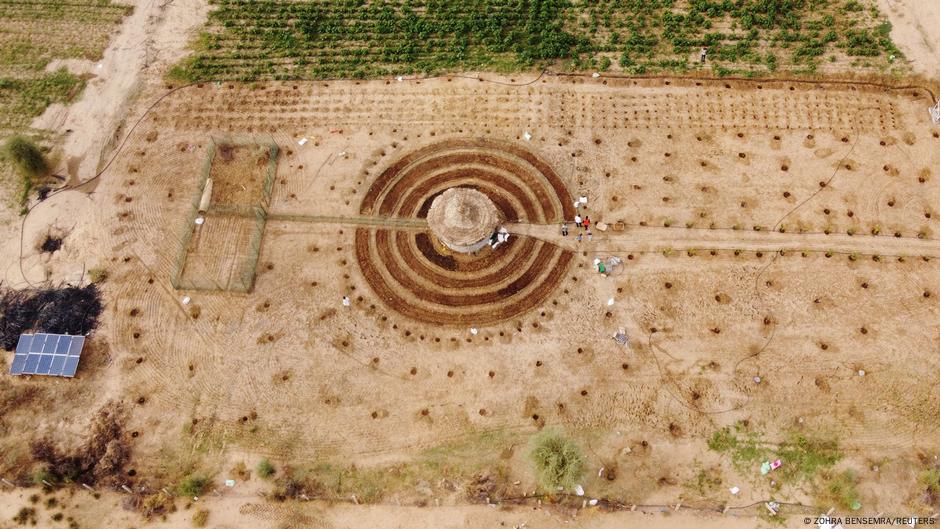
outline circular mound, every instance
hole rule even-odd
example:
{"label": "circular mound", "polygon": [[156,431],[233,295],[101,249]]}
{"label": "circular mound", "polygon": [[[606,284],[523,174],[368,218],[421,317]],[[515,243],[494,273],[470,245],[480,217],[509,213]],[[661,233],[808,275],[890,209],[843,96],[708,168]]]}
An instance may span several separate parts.
{"label": "circular mound", "polygon": [[448,247],[456,251],[466,253],[474,252],[485,246],[499,224],[498,212],[494,204],[485,194],[470,188],[452,188],[445,191],[433,200],[427,214],[428,224],[432,232]]}
{"label": "circular mound", "polygon": [[[515,317],[541,304],[563,278],[573,257],[572,253],[551,244],[531,238],[513,237],[493,251],[486,243],[474,254],[455,253],[436,243],[430,233],[389,229],[357,228],[356,233],[357,260],[370,287],[391,309],[410,318],[436,324],[489,324]],[[395,161],[378,176],[366,193],[360,207],[360,214],[388,217],[427,218],[437,198],[450,191],[476,191],[495,207],[497,217],[509,222],[554,223],[574,216],[572,201],[564,184],[552,168],[525,149],[512,144],[477,139],[444,141],[414,151]]]}

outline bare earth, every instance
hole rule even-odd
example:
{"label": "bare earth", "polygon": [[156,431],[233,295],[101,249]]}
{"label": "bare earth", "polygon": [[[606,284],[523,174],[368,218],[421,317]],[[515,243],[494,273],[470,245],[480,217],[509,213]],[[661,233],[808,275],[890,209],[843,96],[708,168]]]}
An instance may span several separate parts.
{"label": "bare earth", "polygon": [[[94,193],[68,192],[51,198],[27,221],[27,233],[41,233],[57,212],[68,213],[76,229],[51,259],[28,249],[23,270],[32,281],[73,279],[77,263],[108,266],[107,313],[75,381],[17,381],[63,388],[52,395],[95,409],[112,398],[131,404],[137,475],[159,476],[177,463],[187,442],[210,446],[204,462],[221,480],[235,460],[340,461],[369,467],[408,460],[434,446],[496,436],[520,495],[535,488],[524,450],[525,437],[548,424],[581,433],[595,466],[584,483],[588,494],[642,504],[702,503],[720,498],[736,506],[768,498],[769,482],[734,470],[707,450],[703,441],[717,428],[745,418],[774,439],[794,430],[837,438],[862,477],[865,511],[905,514],[913,501],[917,454],[937,452],[937,308],[940,279],[933,256],[939,256],[935,231],[940,134],[926,120],[927,91],[796,83],[548,78],[519,87],[455,78],[406,82],[272,83],[256,86],[206,84],[175,92],[147,115]],[[546,297],[525,313],[487,325],[430,325],[400,314],[402,299],[416,311],[437,310],[416,291],[397,289],[395,300],[377,297],[361,265],[356,233],[384,232],[381,216],[363,229],[361,204],[376,176],[407,154],[470,138],[527,151],[557,172],[571,196],[587,194],[593,222],[625,223],[579,243],[529,219],[510,226],[520,241],[536,236],[569,251],[572,259],[558,285],[542,279],[528,289],[545,289]],[[170,283],[210,142],[234,138],[278,143],[280,152],[253,292],[175,291]],[[700,497],[685,485],[703,468],[717,468],[723,483],[742,485],[741,496]],[[85,421],[68,407],[39,419],[38,428],[79,437]],[[200,244],[214,244],[237,265],[237,230],[212,230]],[[592,271],[592,259],[623,258],[625,267],[606,279]],[[392,280],[384,265],[408,263],[402,246],[387,261],[375,254],[379,276]],[[453,505],[459,498],[433,484],[431,496]],[[13,414],[10,428],[27,428],[35,416]],[[616,466],[615,482],[596,477],[599,466]],[[626,349],[609,338],[620,327],[631,337]],[[415,280],[427,290],[454,291],[419,276]],[[7,259],[7,281],[18,282],[15,259]],[[400,493],[388,501],[411,503],[417,498]],[[791,499],[813,501],[794,489]],[[481,161],[458,162],[468,171]],[[21,444],[3,448],[24,455]],[[179,440],[183,423],[191,435]]]}
{"label": "bare earth", "polygon": [[878,0],[878,5],[881,12],[887,15],[892,25],[891,38],[903,52],[915,71],[930,78],[937,78],[940,73],[940,3],[933,0]]}

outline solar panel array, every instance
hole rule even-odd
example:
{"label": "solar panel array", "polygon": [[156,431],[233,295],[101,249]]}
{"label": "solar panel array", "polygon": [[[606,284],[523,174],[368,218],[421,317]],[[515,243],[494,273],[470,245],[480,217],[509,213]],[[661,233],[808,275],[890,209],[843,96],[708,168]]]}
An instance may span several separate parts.
{"label": "solar panel array", "polygon": [[49,375],[69,377],[75,376],[85,340],[85,336],[77,336],[58,334],[36,333],[38,334],[22,334],[19,339],[11,366],[10,375]]}

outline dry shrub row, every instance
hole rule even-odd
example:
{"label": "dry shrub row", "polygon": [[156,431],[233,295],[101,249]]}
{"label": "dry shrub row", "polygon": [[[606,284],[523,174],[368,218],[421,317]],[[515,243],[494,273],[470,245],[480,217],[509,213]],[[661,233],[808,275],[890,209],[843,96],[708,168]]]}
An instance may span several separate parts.
{"label": "dry shrub row", "polygon": [[48,437],[34,441],[29,445],[33,461],[43,466],[44,475],[58,482],[71,482],[108,485],[124,484],[126,480],[123,469],[130,458],[130,448],[124,432],[126,414],[122,406],[115,404],[108,404],[95,415],[90,426],[90,433],[83,445],[73,450],[63,449]]}

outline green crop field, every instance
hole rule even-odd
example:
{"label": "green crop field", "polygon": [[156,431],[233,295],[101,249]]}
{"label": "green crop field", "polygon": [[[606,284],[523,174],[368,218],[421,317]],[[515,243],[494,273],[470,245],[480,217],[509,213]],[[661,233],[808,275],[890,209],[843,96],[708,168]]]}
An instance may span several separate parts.
{"label": "green crop field", "polygon": [[0,137],[26,129],[33,118],[40,114],[50,103],[67,101],[79,92],[83,83],[82,79],[63,70],[45,71],[52,60],[72,58],[94,60],[99,59],[117,25],[129,11],[130,7],[114,4],[106,0],[0,0]]}
{"label": "green crop field", "polygon": [[[873,0],[557,0],[309,0],[214,0],[209,25],[195,45],[196,53],[171,72],[171,77],[189,81],[215,79],[227,80],[353,78],[482,69],[506,72],[545,66],[570,70],[617,70],[635,74],[706,69],[720,75],[760,75],[779,70],[805,74],[834,71],[904,73],[901,54],[888,37],[892,26],[878,13]],[[698,55],[701,46],[709,46],[709,62],[701,66]]]}

